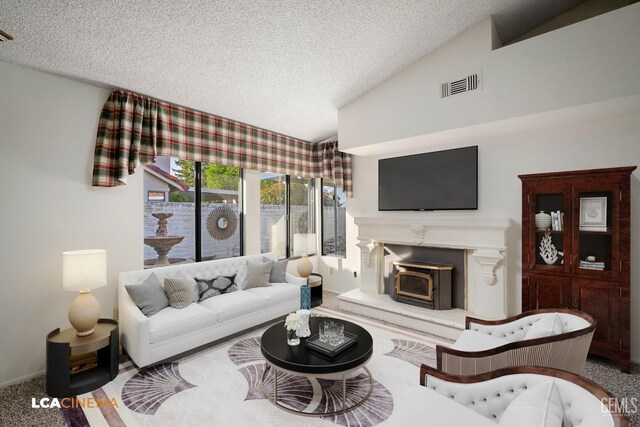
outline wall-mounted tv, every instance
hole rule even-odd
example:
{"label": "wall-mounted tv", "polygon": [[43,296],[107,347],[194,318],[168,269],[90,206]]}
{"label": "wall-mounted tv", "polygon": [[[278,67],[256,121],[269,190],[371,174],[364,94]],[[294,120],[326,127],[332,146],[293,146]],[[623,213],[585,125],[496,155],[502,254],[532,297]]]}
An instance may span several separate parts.
{"label": "wall-mounted tv", "polygon": [[423,210],[476,210],[478,206],[478,146],[461,148],[379,160],[379,168],[378,172],[379,184],[378,211]]}

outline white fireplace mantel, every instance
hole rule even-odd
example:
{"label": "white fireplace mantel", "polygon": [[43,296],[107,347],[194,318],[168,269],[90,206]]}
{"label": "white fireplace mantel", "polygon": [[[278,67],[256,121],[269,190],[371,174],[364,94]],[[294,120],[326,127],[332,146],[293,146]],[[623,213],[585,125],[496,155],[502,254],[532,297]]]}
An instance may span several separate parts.
{"label": "white fireplace mantel", "polygon": [[383,216],[379,217],[356,217],[355,222],[358,228],[358,246],[361,252],[361,291],[372,293],[384,293],[383,281],[384,265],[384,244],[398,244],[461,249],[465,250],[466,274],[466,310],[478,316],[494,318],[502,318],[507,316],[507,270],[507,233],[512,221],[506,218],[446,217],[405,216],[399,217]]}

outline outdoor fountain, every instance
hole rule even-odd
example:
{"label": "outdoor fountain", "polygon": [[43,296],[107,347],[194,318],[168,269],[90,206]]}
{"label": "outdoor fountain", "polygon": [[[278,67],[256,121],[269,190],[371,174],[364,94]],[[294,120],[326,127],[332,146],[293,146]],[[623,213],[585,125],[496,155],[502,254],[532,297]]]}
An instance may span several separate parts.
{"label": "outdoor fountain", "polygon": [[158,256],[153,265],[155,267],[171,265],[168,258],[168,254],[173,247],[181,242],[184,238],[184,236],[167,236],[167,224],[168,218],[172,217],[174,213],[152,213],[152,216],[158,219],[158,227],[154,236],[148,236],[144,238],[144,243],[154,249]]}

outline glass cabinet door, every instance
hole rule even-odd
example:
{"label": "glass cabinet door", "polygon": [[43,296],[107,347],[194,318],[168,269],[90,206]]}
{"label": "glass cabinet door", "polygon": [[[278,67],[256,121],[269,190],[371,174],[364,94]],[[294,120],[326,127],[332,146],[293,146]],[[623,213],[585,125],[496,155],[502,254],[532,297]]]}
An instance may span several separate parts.
{"label": "glass cabinet door", "polygon": [[573,256],[573,272],[584,276],[595,277],[617,276],[619,272],[618,233],[613,229],[617,227],[618,205],[616,197],[619,193],[618,189],[614,186],[609,188],[595,189],[591,188],[587,191],[582,191],[576,187],[574,205],[574,214],[576,219],[574,239],[575,250]]}
{"label": "glass cabinet door", "polygon": [[571,188],[564,186],[554,186],[551,182],[544,185],[532,187],[529,197],[529,217],[531,222],[530,229],[530,242],[528,263],[531,270],[558,271],[570,272],[571,236],[571,215],[565,213],[570,211],[571,203]]}

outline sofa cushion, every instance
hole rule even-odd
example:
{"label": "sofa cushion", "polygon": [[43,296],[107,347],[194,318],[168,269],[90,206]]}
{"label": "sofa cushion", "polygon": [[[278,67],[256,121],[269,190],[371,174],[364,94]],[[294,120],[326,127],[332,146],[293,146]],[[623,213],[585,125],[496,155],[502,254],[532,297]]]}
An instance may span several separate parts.
{"label": "sofa cushion", "polygon": [[191,304],[182,309],[178,309],[170,307],[165,308],[149,318],[150,345],[161,341],[186,334],[195,330],[213,325],[218,321],[217,314],[197,304]]}
{"label": "sofa cushion", "polygon": [[234,292],[238,290],[238,287],[234,281],[235,279],[235,275],[230,276],[220,276],[208,279],[195,278],[198,288],[198,294],[199,298],[198,301],[202,301],[211,297],[223,294]]}
{"label": "sofa cushion", "polygon": [[225,321],[229,319],[251,313],[266,308],[266,299],[248,291],[238,291],[209,298],[198,303],[203,307],[217,313],[219,322]]}
{"label": "sofa cushion", "polygon": [[542,384],[537,385],[516,397],[509,405],[506,409],[500,420],[499,426],[504,427],[561,427],[563,422],[564,414],[561,401],[557,390],[553,381],[549,381]]}
{"label": "sofa cushion", "polygon": [[264,288],[254,288],[246,290],[246,291],[258,296],[261,298],[266,300],[268,306],[269,306],[292,300],[299,300],[300,288],[299,286],[286,283],[274,283],[272,286]]}
{"label": "sofa cushion", "polygon": [[461,334],[456,341],[450,348],[458,350],[471,351],[480,351],[495,348],[510,343],[508,340],[472,330],[463,330]]}
{"label": "sofa cushion", "polygon": [[169,305],[174,308],[181,309],[198,300],[198,296],[195,289],[191,283],[178,277],[164,277],[164,289],[169,301]]}
{"label": "sofa cushion", "polygon": [[270,275],[274,262],[270,260],[263,262],[257,262],[249,260],[247,262],[247,279],[243,289],[248,289],[258,287],[267,287],[271,286],[269,282]]}
{"label": "sofa cushion", "polygon": [[167,297],[160,281],[155,273],[151,273],[143,282],[137,284],[125,285],[127,291],[132,300],[141,311],[145,315],[148,317],[153,315],[170,305]]}
{"label": "sofa cushion", "polygon": [[393,423],[389,422],[380,425],[407,426],[450,427],[496,427],[494,420],[481,415],[456,401],[435,391],[416,384],[406,398],[393,403]]}
{"label": "sofa cushion", "polygon": [[551,336],[560,334],[564,332],[562,321],[557,313],[542,317],[538,320],[530,327],[525,335],[524,339],[533,339]]}
{"label": "sofa cushion", "polygon": [[[289,259],[288,258],[274,262],[270,273],[269,282],[272,283],[286,283],[286,272]],[[263,257],[264,261],[269,261],[268,257]]]}

